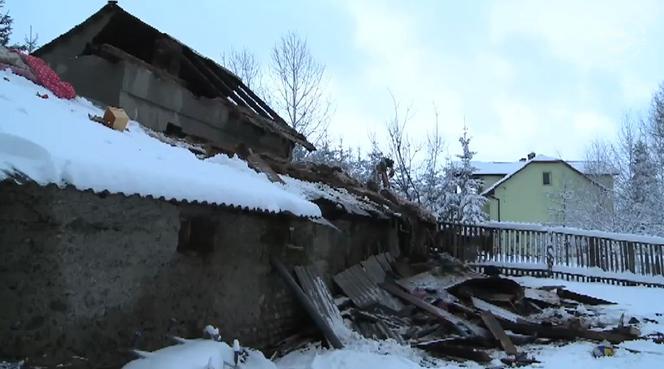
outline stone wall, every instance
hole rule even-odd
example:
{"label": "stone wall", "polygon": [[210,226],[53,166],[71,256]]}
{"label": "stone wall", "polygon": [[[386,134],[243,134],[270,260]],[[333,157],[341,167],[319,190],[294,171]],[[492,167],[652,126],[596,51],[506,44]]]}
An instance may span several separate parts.
{"label": "stone wall", "polygon": [[[298,304],[269,263],[270,254],[279,255],[288,265],[315,262],[329,275],[361,260],[372,253],[396,247],[396,234],[391,224],[362,220],[340,220],[335,222],[338,229],[299,219],[191,205],[176,205],[162,201],[119,195],[98,195],[88,192],[33,185],[0,184],[0,302],[0,358],[16,358],[44,356],[39,359],[49,366],[75,355],[94,359],[98,366],[118,366],[130,358],[126,351],[137,331],[143,332],[138,347],[150,350],[169,344],[165,336],[172,334],[197,338],[206,324],[218,326],[224,339],[239,338],[242,342],[255,347],[263,347],[287,336],[308,322]],[[210,253],[178,249],[182,222],[197,217],[209,219],[213,225],[213,248]]]}

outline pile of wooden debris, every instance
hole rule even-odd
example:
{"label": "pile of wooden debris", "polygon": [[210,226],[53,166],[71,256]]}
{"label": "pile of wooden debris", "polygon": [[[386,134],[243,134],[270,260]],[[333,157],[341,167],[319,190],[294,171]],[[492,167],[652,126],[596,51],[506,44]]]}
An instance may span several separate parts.
{"label": "pile of wooden debris", "polygon": [[[375,339],[390,339],[425,350],[434,356],[488,363],[491,359],[489,349],[502,349],[506,354],[502,360],[507,365],[526,365],[537,360],[526,356],[517,346],[532,343],[543,343],[583,339],[600,342],[607,341],[614,344],[638,338],[640,333],[635,319],[609,326],[595,315],[594,305],[614,304],[612,302],[572,292],[560,286],[529,289],[510,279],[476,273],[446,255],[439,255],[427,262],[415,264],[395,260],[389,253],[374,256],[334,276],[334,285],[341,294],[335,298],[315,266],[299,266],[294,268],[296,279],[280,261],[273,259],[273,264],[289,284],[331,347],[341,348],[350,331],[348,327],[365,337]],[[282,353],[296,347],[303,340],[291,339],[281,349]]]}

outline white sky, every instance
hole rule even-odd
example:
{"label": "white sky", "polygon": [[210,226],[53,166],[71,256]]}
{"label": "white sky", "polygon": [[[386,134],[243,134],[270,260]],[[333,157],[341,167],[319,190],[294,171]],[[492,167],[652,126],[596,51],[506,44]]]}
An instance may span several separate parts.
{"label": "white sky", "polygon": [[[149,1],[125,0],[119,4],[145,21],[218,61],[225,48],[247,48],[268,63],[270,48],[283,33],[292,30],[306,37],[315,56],[327,66],[327,87],[335,109],[331,124],[332,135],[353,146],[366,146],[371,132],[382,135],[384,123],[392,114],[390,91],[414,113],[408,128],[413,139],[422,141],[433,123],[433,105],[439,110],[441,127],[451,154],[458,150],[457,138],[465,122],[474,138],[472,145],[482,160],[515,160],[531,151],[571,159],[582,158],[585,146],[591,139],[612,137],[627,112],[647,112],[651,94],[664,79],[664,0],[627,0],[543,1],[538,0],[454,1],[421,0],[416,2],[363,0],[325,0],[313,2],[290,0],[228,2],[201,0],[186,6],[178,0]],[[33,25],[42,42],[48,41],[82,21],[103,5],[105,1],[73,0],[48,1],[34,0],[7,0],[7,7],[15,19],[16,42]]]}

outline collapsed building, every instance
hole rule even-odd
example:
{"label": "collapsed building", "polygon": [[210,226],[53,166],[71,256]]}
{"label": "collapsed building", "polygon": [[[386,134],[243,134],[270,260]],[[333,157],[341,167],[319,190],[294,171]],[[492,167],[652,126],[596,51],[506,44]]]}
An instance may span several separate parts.
{"label": "collapsed building", "polygon": [[101,111],[84,101],[39,100],[24,106],[37,88],[9,74],[4,78],[14,91],[3,103],[7,118],[0,126],[0,278],[6,286],[0,293],[0,358],[30,358],[32,364],[52,367],[82,356],[98,367],[117,367],[128,359],[127,349],[140,339],[142,349],[163,347],[168,335],[197,336],[205,324],[220,326],[223,339],[239,338],[243,343],[262,349],[290,335],[302,325],[300,306],[269,262],[276,257],[287,265],[314,263],[326,278],[374,254],[385,253],[413,258],[424,256],[434,241],[435,224],[429,214],[386,191],[373,191],[332,166],[290,162],[296,144],[313,151],[314,146],[294,130],[231,72],[109,2],[98,13],[35,52],[85,97],[100,107],[119,106],[135,121],[121,134],[89,120],[87,115]]}

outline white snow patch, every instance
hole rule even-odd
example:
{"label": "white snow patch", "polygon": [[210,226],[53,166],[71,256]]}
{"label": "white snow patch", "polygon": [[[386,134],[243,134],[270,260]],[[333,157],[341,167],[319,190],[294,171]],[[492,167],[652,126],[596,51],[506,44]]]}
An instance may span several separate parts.
{"label": "white snow patch", "polygon": [[[183,344],[171,346],[149,353],[147,357],[135,360],[125,365],[122,369],[222,369],[230,367],[224,363],[226,363],[233,367],[234,359],[233,349],[225,343],[204,339],[198,339],[194,340],[188,340]],[[265,358],[261,352],[252,350],[247,350],[249,355],[245,363],[240,365],[241,368],[252,369],[276,369],[275,364]]]}
{"label": "white snow patch", "polygon": [[[300,216],[321,217],[320,209],[313,203],[270,182],[265,175],[254,172],[242,160],[221,155],[201,161],[185,148],[167,145],[152,137],[136,122],[130,122],[126,131],[120,133],[89,120],[88,114],[99,115],[104,113],[85,99],[64,100],[58,99],[45,89],[7,71],[0,71],[0,109],[3,115],[0,124],[0,180],[6,178],[8,173],[19,171],[41,185],[53,183],[59,186],[71,185],[80,190],[107,191],[121,194],[161,197],[168,199],[196,201],[245,207],[254,210],[277,212],[290,212]],[[50,95],[48,99],[38,98],[37,93]]]}

